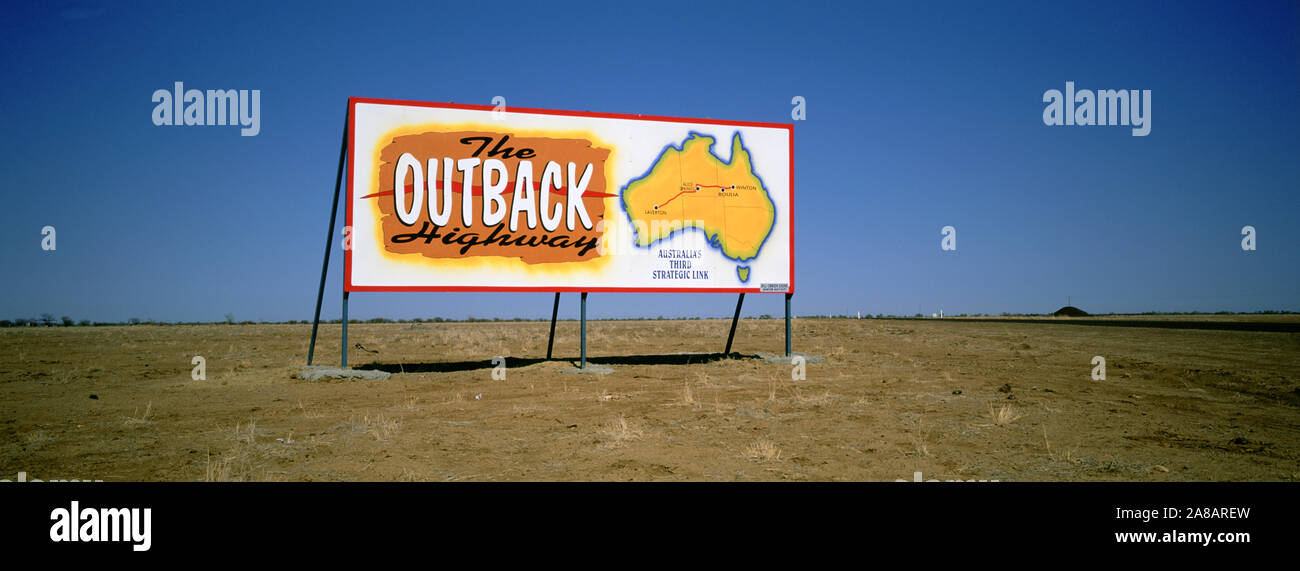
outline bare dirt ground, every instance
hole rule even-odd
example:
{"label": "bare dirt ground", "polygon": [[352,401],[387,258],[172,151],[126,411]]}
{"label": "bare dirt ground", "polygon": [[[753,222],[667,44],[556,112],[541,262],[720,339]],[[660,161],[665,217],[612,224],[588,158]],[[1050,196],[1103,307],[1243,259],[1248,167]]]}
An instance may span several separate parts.
{"label": "bare dirt ground", "polygon": [[[577,323],[560,323],[554,361],[544,361],[548,323],[353,324],[349,329],[353,363],[407,371],[382,381],[306,381],[295,377],[306,356],[310,325],[226,325],[17,328],[0,330],[0,479],[95,479],[108,481],[283,480],[912,480],[916,471],[926,480],[1300,480],[1300,333],[1094,326],[1012,321],[796,319],[794,349],[827,359],[807,364],[805,380],[791,380],[792,367],[753,358],[687,360],[681,353],[722,351],[729,320],[590,322],[589,351],[614,369],[609,375],[569,375],[578,352]],[[745,355],[783,351],[782,320],[742,320],[733,350]],[[339,325],[324,325],[316,362],[337,364]],[[1198,316],[1187,320],[1298,323],[1297,316]],[[1106,381],[1091,380],[1094,355],[1106,358]],[[195,355],[206,358],[206,381],[190,379]],[[506,356],[506,379],[493,381],[491,359]]]}

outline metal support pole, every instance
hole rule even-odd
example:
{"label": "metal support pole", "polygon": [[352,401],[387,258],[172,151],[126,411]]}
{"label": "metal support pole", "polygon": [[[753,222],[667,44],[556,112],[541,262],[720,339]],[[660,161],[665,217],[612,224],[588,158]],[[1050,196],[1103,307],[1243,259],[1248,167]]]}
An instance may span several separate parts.
{"label": "metal support pole", "polygon": [[550,328],[550,333],[548,342],[547,359],[548,360],[552,359],[552,354],[558,311],[558,307],[560,299],[560,292],[556,292],[554,301],[552,317]]}
{"label": "metal support pole", "polygon": [[580,292],[581,301],[580,320],[581,321],[580,330],[580,368],[586,369],[586,357],[587,353],[586,346],[586,310],[587,292]]}
{"label": "metal support pole", "polygon": [[349,292],[344,290],[342,300],[342,318],[341,322],[342,330],[342,354],[341,367],[347,369],[348,344],[347,340],[348,320],[348,308]]}
{"label": "metal support pole", "polygon": [[785,357],[791,357],[791,303],[792,293],[785,293]]}
{"label": "metal support pole", "polygon": [[345,113],[345,120],[336,181],[327,236],[326,245],[315,311],[307,361],[308,366],[312,364],[314,355],[314,350],[316,342],[327,272],[331,250],[340,194],[341,183],[347,151],[348,131],[347,113]]}
{"label": "metal support pole", "polygon": [[729,334],[724,352],[725,355],[730,355],[733,341],[745,294],[742,291],[739,296]]}

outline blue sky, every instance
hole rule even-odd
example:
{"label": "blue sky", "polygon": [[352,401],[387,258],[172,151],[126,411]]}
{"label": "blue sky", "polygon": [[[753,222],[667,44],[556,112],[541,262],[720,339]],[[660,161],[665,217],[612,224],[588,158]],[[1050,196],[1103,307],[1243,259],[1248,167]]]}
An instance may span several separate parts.
{"label": "blue sky", "polygon": [[[351,96],[487,104],[498,94],[513,106],[789,123],[793,96],[806,98],[807,119],[796,123],[796,314],[1051,312],[1067,300],[1091,312],[1300,310],[1299,198],[1300,182],[1300,16],[1294,3],[742,3],[620,3],[150,3],[42,2],[8,7],[0,17],[0,102],[7,114],[0,152],[5,208],[0,209],[1,318],[69,315],[75,319],[192,321],[309,319],[313,310],[346,101]],[[354,317],[547,317],[550,294],[357,293],[349,310]],[[261,133],[242,138],[235,127],[158,127],[151,122],[151,94],[178,81],[197,89],[260,89]],[[1126,127],[1044,126],[1042,94],[1068,81],[1083,89],[1152,89],[1152,132],[1135,138]],[[733,294],[591,294],[588,313],[594,317],[730,315]],[[323,317],[338,318],[342,253],[335,247]],[[782,295],[747,295],[746,315],[781,314]],[[940,250],[941,227],[957,228],[957,251]],[[1256,227],[1258,250],[1241,251],[1241,227]],[[41,250],[41,228],[57,229],[57,251]],[[577,295],[568,295],[561,314],[576,315]]]}

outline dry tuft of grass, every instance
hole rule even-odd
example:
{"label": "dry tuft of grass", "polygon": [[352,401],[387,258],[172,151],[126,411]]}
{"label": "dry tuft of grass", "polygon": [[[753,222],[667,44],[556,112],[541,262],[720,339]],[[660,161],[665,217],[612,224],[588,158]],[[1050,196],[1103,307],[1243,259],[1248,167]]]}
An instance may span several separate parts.
{"label": "dry tuft of grass", "polygon": [[209,452],[206,456],[204,478],[204,482],[218,482],[249,481],[253,480],[255,465],[254,457],[256,451],[250,446],[238,446],[214,460]]}
{"label": "dry tuft of grass", "polygon": [[403,468],[402,472],[399,476],[397,481],[406,482],[426,482],[430,480],[427,477],[423,476],[409,468]]}
{"label": "dry tuft of grass", "polygon": [[256,420],[251,418],[248,424],[238,423],[229,430],[229,436],[235,443],[226,453],[214,458],[210,451],[205,455],[204,481],[211,482],[249,481],[256,479],[255,472],[259,464],[259,459],[263,457],[263,452],[256,443]]}
{"label": "dry tuft of grass", "polygon": [[776,446],[774,442],[765,437],[761,437],[754,442],[748,445],[743,449],[743,454],[745,458],[756,461],[763,462],[779,460],[781,456],[781,450]]}
{"label": "dry tuft of grass", "polygon": [[995,410],[991,401],[988,405],[990,416],[994,425],[999,426],[1006,426],[1018,419],[1023,416],[1008,405],[1003,405]]}
{"label": "dry tuft of grass", "polygon": [[309,410],[307,406],[300,400],[299,400],[295,408],[302,414],[304,418],[314,419],[315,418],[320,418],[324,416],[324,414],[315,410]]}
{"label": "dry tuft of grass", "polygon": [[1045,448],[1050,460],[1054,462],[1061,461],[1071,464],[1077,464],[1081,461],[1074,456],[1074,449],[1067,449],[1060,455],[1053,453],[1048,436],[1046,426],[1043,426],[1043,429]]}
{"label": "dry tuft of grass", "polygon": [[213,462],[210,451],[206,454],[204,482],[214,482],[229,481],[230,469],[230,462],[223,458],[219,458],[217,462]]}
{"label": "dry tuft of grass", "polygon": [[[148,424],[150,423],[149,417],[151,413],[152,402],[149,401],[143,414],[142,415],[129,417],[124,420],[124,424],[127,426],[136,426]],[[138,412],[138,407],[135,411]]]}
{"label": "dry tuft of grass", "polygon": [[914,454],[918,456],[927,457],[932,455],[928,447],[928,441],[932,433],[925,425],[923,416],[917,414],[914,418],[910,415],[905,415],[903,423],[914,448]]}
{"label": "dry tuft of grass", "polygon": [[246,426],[241,423],[237,423],[231,431],[234,439],[250,446],[254,444],[256,439],[256,419],[250,419],[250,421]]}
{"label": "dry tuft of grass", "polygon": [[924,436],[916,436],[912,436],[912,440],[916,454],[920,456],[928,457],[932,455],[928,449],[928,444],[925,440]]}
{"label": "dry tuft of grass", "polygon": [[617,447],[628,441],[638,439],[644,436],[644,430],[633,422],[628,420],[623,414],[619,414],[618,416],[605,423],[600,432],[609,440],[605,444],[606,447]]}
{"label": "dry tuft of grass", "polygon": [[692,390],[689,383],[684,383],[683,396],[683,404],[690,406],[696,403]]}
{"label": "dry tuft of grass", "polygon": [[829,390],[823,390],[821,393],[807,396],[803,395],[799,388],[794,388],[794,399],[801,404],[822,405],[832,400],[832,396]]}
{"label": "dry tuft of grass", "polygon": [[383,413],[379,413],[373,416],[367,414],[359,416],[353,415],[351,422],[354,431],[367,433],[371,435],[377,440],[386,440],[398,433],[401,423],[397,420],[389,417]]}
{"label": "dry tuft of grass", "polygon": [[710,386],[710,376],[703,371],[697,371],[697,378],[700,386],[705,387]]}

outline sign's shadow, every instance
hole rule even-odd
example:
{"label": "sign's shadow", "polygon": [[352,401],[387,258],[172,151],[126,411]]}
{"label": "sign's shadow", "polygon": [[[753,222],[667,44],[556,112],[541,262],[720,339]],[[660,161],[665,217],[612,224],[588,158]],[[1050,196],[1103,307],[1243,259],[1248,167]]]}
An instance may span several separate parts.
{"label": "sign's shadow", "polygon": [[[739,360],[762,359],[759,355],[742,354],[735,352],[728,354],[720,353],[683,353],[673,354],[588,357],[587,362],[591,364],[616,365],[682,365],[699,364],[731,359]],[[385,363],[377,362],[356,366],[356,369],[378,370],[390,373],[439,373],[456,372],[494,368],[497,364],[488,360],[410,363]],[[549,359],[541,358],[526,358],[505,356],[505,365],[510,368],[523,367],[549,361],[570,362],[577,368],[578,359],[560,358]]]}

